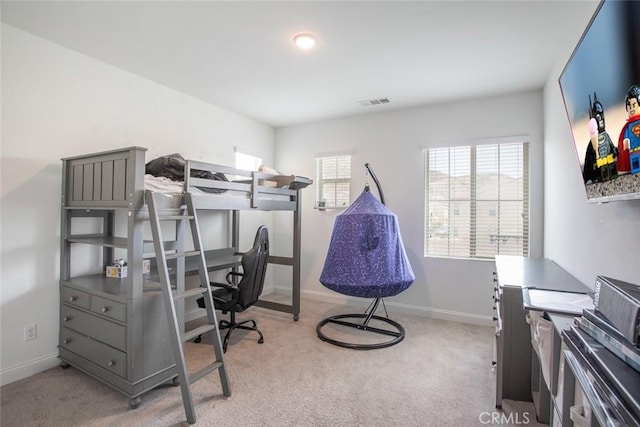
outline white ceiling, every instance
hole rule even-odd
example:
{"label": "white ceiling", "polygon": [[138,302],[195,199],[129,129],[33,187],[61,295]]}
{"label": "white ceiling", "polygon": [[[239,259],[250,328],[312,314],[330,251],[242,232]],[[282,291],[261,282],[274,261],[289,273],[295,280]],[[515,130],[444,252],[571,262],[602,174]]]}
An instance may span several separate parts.
{"label": "white ceiling", "polygon": [[[276,127],[319,120],[541,88],[555,61],[566,59],[566,44],[556,42],[581,33],[598,2],[593,1],[475,1],[300,1],[284,2],[262,1],[123,1],[2,1],[2,21],[69,48],[179,91]],[[301,32],[314,33],[320,41],[313,51],[298,51],[292,43],[293,36]],[[362,107],[358,101],[388,97],[390,104]]]}

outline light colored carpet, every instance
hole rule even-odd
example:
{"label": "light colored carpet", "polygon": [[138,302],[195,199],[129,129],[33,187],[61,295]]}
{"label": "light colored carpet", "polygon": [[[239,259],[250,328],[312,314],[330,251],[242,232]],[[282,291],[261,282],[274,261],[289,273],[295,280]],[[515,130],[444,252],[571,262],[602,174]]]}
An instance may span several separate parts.
{"label": "light colored carpet", "polygon": [[[192,386],[198,425],[279,426],[485,426],[495,410],[495,376],[491,368],[493,349],[493,328],[390,313],[406,330],[406,338],[400,344],[384,349],[360,351],[333,346],[316,338],[315,326],[325,316],[348,312],[363,312],[362,308],[340,306],[303,299],[300,320],[294,323],[291,315],[258,308],[239,314],[238,318],[255,317],[266,339],[263,345],[256,344],[257,334],[245,331],[235,332],[225,357],[233,396],[225,398],[222,394],[218,373],[212,373]],[[127,397],[73,368],[65,369],[58,367],[1,387],[1,426],[166,426],[187,425],[179,387],[162,386],[145,394],[139,408],[130,411]],[[186,357],[191,371],[205,365],[214,354],[206,339],[201,344],[187,343]],[[528,425],[536,426],[533,406],[511,405],[522,414],[518,417],[510,417],[512,421],[529,419]],[[493,416],[502,425],[509,425],[504,418]],[[354,329],[344,334],[360,333]],[[503,407],[509,411],[508,400]]]}

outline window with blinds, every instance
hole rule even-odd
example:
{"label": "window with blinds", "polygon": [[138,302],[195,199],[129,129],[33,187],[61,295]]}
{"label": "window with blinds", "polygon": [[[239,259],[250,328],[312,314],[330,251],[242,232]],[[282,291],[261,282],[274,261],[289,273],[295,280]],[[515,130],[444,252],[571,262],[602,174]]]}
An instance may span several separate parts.
{"label": "window with blinds", "polygon": [[351,162],[351,155],[340,155],[334,156],[316,157],[316,207],[339,208],[347,207],[350,202]]}
{"label": "window with blinds", "polygon": [[522,142],[426,149],[424,153],[425,169],[425,231],[424,250],[425,256],[490,259],[499,254],[527,256],[529,251],[529,218],[528,143]]}
{"label": "window with blinds", "polygon": [[262,164],[262,159],[258,157],[238,151],[236,149],[235,156],[235,167],[239,169],[254,171],[258,171],[259,168]]}

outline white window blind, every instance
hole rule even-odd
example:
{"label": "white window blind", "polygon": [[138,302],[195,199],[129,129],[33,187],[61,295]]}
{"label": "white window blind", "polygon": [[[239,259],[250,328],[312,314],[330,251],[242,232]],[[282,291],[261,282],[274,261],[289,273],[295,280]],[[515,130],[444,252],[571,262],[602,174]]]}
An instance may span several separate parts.
{"label": "white window blind", "polygon": [[351,155],[340,155],[334,156],[316,157],[316,206],[321,207],[333,208],[340,207],[347,207],[350,202],[351,162]]}
{"label": "white window blind", "polygon": [[497,254],[528,256],[529,249],[529,219],[528,142],[426,149],[424,153],[425,167],[425,256],[435,256],[469,258],[492,258]]}

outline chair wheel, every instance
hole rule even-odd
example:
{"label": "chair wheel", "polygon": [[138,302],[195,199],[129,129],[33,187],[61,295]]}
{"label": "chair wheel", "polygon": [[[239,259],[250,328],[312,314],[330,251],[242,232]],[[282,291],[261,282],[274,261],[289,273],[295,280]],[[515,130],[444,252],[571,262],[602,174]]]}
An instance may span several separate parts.
{"label": "chair wheel", "polygon": [[263,344],[264,342],[264,338],[260,337],[262,338],[259,338],[258,342],[259,344]]}
{"label": "chair wheel", "polygon": [[194,343],[200,343],[202,340],[201,336],[199,336],[194,339]]}

